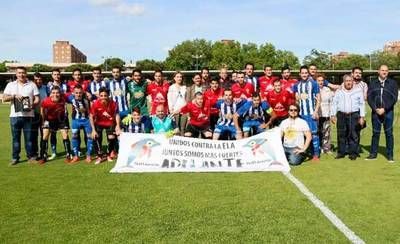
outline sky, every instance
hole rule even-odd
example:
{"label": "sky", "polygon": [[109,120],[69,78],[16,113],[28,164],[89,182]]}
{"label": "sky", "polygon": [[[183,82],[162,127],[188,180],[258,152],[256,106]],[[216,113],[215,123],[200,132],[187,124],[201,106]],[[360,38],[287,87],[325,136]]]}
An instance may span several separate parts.
{"label": "sky", "polygon": [[57,40],[67,40],[87,55],[89,63],[103,63],[102,57],[120,57],[127,62],[145,59],[165,60],[169,50],[184,40],[202,38],[212,41],[231,39],[244,43],[252,42],[258,44],[271,43],[277,48],[291,51],[302,60],[313,48],[335,53],[342,51],[353,53],[367,54],[375,50],[382,49],[385,42],[393,40],[400,40],[400,0],[336,0],[332,1],[258,0],[173,1],[151,0],[145,1],[125,0],[2,0],[0,10],[0,60],[16,60],[23,62],[52,63],[52,44]]}

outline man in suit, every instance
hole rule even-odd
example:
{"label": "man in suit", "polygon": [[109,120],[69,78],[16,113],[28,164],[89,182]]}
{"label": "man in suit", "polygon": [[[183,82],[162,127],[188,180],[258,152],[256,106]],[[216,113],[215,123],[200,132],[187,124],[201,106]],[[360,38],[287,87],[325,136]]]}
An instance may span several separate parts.
{"label": "man in suit", "polygon": [[387,65],[381,65],[378,72],[378,78],[369,84],[367,96],[368,103],[372,110],[372,120],[373,134],[372,136],[370,153],[366,160],[374,160],[377,156],[381,128],[383,124],[386,140],[386,155],[389,163],[394,163],[393,152],[394,141],[393,136],[394,107],[398,98],[398,86],[395,80],[388,78],[389,71]]}

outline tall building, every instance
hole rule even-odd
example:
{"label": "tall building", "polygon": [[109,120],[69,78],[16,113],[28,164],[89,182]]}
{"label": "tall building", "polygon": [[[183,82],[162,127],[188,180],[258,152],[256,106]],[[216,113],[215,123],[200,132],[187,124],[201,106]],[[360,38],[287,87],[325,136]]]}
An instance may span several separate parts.
{"label": "tall building", "polygon": [[53,62],[56,63],[85,63],[87,62],[87,58],[85,54],[84,54],[78,49],[73,45],[68,42],[70,41],[56,41],[53,45]]}
{"label": "tall building", "polygon": [[396,55],[400,53],[400,41],[393,41],[385,43],[383,51],[384,50],[386,52]]}

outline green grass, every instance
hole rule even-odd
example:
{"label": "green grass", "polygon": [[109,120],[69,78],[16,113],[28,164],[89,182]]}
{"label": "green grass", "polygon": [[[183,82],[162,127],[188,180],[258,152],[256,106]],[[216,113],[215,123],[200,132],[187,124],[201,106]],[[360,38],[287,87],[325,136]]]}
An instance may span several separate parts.
{"label": "green grass", "polygon": [[[64,164],[62,159],[51,162],[44,166],[23,164],[13,167],[9,166],[11,143],[8,115],[9,106],[0,105],[0,126],[3,138],[0,142],[0,243],[87,242],[153,242],[182,243],[203,242],[316,243],[348,243],[347,239],[280,173],[219,173],[109,174],[114,163],[108,163],[97,166],[82,163],[72,166]],[[353,230],[368,243],[400,242],[399,228],[400,224],[400,194],[398,190],[400,183],[399,164],[390,165],[381,157],[375,162],[340,160],[334,160],[332,156],[323,156],[320,164],[307,163],[291,171]],[[370,135],[367,128],[362,145],[369,145]],[[399,158],[399,150],[396,146],[395,158]],[[400,131],[397,125],[395,135]]]}

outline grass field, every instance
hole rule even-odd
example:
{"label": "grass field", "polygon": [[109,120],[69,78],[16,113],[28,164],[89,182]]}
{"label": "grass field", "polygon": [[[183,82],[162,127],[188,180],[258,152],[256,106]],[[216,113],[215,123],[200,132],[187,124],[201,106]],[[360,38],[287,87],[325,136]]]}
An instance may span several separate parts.
{"label": "grass field", "polygon": [[[98,166],[81,163],[77,165],[67,165],[60,159],[43,166],[23,164],[9,167],[11,143],[7,105],[0,105],[0,125],[1,131],[0,152],[0,243],[86,242],[136,242],[189,243],[196,242],[321,243],[348,243],[347,239],[307,200],[287,178],[280,173],[211,173],[109,174],[114,163],[106,163]],[[367,153],[362,154],[363,158],[353,161],[346,159],[334,160],[334,155],[324,155],[319,164],[306,163],[292,169],[291,173],[300,180],[350,228],[367,243],[400,243],[400,147],[396,146],[395,157],[398,163],[388,164],[381,154],[377,161],[363,161]],[[370,129],[363,131],[362,145],[370,145]],[[399,141],[400,125],[396,114],[395,141]],[[384,145],[383,135],[380,144]]]}

